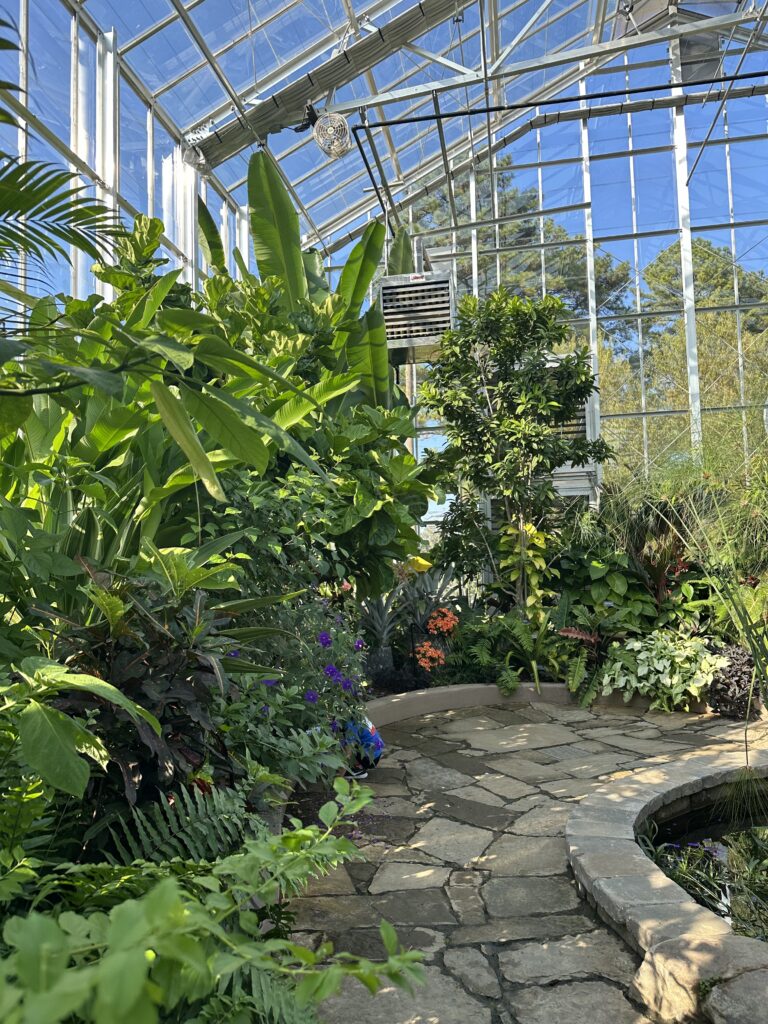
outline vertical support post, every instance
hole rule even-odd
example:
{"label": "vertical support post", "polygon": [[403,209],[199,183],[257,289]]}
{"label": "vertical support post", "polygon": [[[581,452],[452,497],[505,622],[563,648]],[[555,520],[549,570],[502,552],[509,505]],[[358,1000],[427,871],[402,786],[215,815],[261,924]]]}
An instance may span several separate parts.
{"label": "vertical support post", "polygon": [[[689,401],[691,443],[694,456],[700,460],[702,452],[702,420],[697,338],[690,207],[690,197],[688,185],[688,158],[684,108],[680,106],[673,110],[673,139],[676,173],[684,320]],[[682,72],[679,41],[673,40],[669,43],[672,80],[676,85],[672,95],[682,95]]]}
{"label": "vertical support post", "polygon": [[[589,346],[591,358],[592,372],[599,388],[599,340],[597,316],[595,261],[592,210],[591,171],[589,149],[588,121],[586,112],[579,122],[585,211],[585,229],[589,330]],[[588,439],[594,440],[601,436],[599,391],[596,391],[588,403],[586,411],[586,427]],[[598,488],[602,480],[602,467],[596,466],[596,485]],[[586,94],[586,84],[583,75],[579,83],[579,90],[582,97]],[[583,97],[580,102],[581,108],[586,108],[586,102]],[[597,501],[597,492],[593,498]]]}
{"label": "vertical support post", "polygon": [[147,155],[146,159],[147,173],[147,196],[148,200],[147,211],[150,216],[155,216],[155,183],[154,160],[154,134],[155,128],[154,105],[150,105],[147,110]]}
{"label": "vertical support post", "polygon": [[[478,244],[478,233],[477,229],[474,225],[471,230],[471,255],[472,277],[472,292],[475,297],[479,297],[479,267]],[[472,223],[475,224],[477,220],[477,191],[475,165],[473,160],[469,170],[469,183],[470,217]]]}
{"label": "vertical support post", "polygon": [[197,212],[198,173],[195,167],[184,160],[181,144],[174,146],[172,155],[167,159],[171,162],[170,173],[166,174],[166,167],[163,168],[163,207],[165,223],[173,225],[173,239],[184,256],[184,261],[181,279],[195,287],[198,277]]}
{"label": "vertical support post", "polygon": [[[88,114],[88,102],[95,83],[88,81],[88,68],[80,25],[80,14],[77,10],[72,18],[71,39],[71,77],[70,110],[71,123],[69,146],[82,159],[89,163]],[[84,297],[91,291],[90,258],[75,248],[72,252],[72,289],[75,297]]]}
{"label": "vertical support post", "polygon": [[[537,172],[537,199],[539,214],[544,208],[543,183],[541,136],[541,130],[537,127],[536,132]],[[546,260],[544,244],[545,240],[544,216],[537,217],[540,248],[540,263],[541,285],[540,290],[541,296],[545,297],[547,293],[546,282]],[[536,106],[535,111],[537,117],[540,113],[540,108]]]}
{"label": "vertical support post", "polygon": [[[118,122],[119,106],[117,64],[117,42],[115,30],[97,36],[96,71],[96,124],[95,169],[99,179],[97,190],[98,199],[117,210],[118,162]],[[103,284],[104,297],[109,302],[113,296],[113,288]]]}
{"label": "vertical support post", "polygon": [[[241,254],[246,267],[248,266],[250,241],[249,232],[249,224],[247,208],[240,206],[237,210],[236,215],[237,247]],[[239,268],[235,267],[238,280],[242,277]]]}
{"label": "vertical support post", "polygon": [[[19,33],[19,94],[23,97],[27,97],[29,90],[29,0],[21,0],[20,10]],[[18,139],[18,154],[21,161],[28,160],[28,133],[26,123],[19,118]]]}
{"label": "vertical support post", "polygon": [[[744,460],[745,482],[748,486],[750,482],[750,457],[746,402],[745,363],[744,361],[742,312],[740,306],[740,294],[735,227],[735,210],[734,206],[731,151],[730,141],[726,141],[725,150],[727,186],[728,192],[730,233],[730,244],[732,264],[736,325],[738,378],[741,410],[742,437]],[[730,133],[726,108],[724,114],[724,128],[726,139]]]}
{"label": "vertical support post", "polygon": [[[640,394],[643,449],[643,465],[644,477],[648,478],[650,465],[644,349],[644,330],[641,316],[642,306],[642,291],[640,265],[640,252],[638,231],[636,176],[636,161],[634,150],[632,115],[627,113],[628,129],[628,146],[632,216],[635,308],[637,314],[638,360],[638,367],[640,379]],[[629,86],[629,72],[625,69],[625,83]],[[627,59],[626,54],[624,60],[626,69]]]}
{"label": "vertical support post", "polygon": [[115,206],[115,194],[117,187],[118,119],[116,115],[118,108],[117,55],[117,44],[115,30],[98,35],[97,44],[96,119],[96,170],[102,184],[99,187],[100,198],[106,203]]}

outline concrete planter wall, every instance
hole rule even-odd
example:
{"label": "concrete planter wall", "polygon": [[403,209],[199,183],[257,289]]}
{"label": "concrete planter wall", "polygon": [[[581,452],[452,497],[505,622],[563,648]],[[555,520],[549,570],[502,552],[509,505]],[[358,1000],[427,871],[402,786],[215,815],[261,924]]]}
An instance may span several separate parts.
{"label": "concrete planter wall", "polygon": [[[629,779],[610,782],[580,803],[571,815],[565,832],[569,863],[584,894],[605,921],[645,958],[633,982],[634,997],[646,1005],[656,1019],[665,1022],[710,1021],[714,1024],[753,1024],[768,1020],[768,943],[735,935],[724,920],[698,904],[655,866],[636,843],[637,833],[651,816],[678,814],[712,802],[715,790],[735,780],[743,766],[743,752],[737,751],[707,753],[700,751],[680,757],[674,764],[639,771]],[[751,753],[752,764],[761,776],[768,776],[768,750]]]}
{"label": "concrete planter wall", "polygon": [[[472,707],[540,701],[551,704],[576,704],[575,700],[563,684],[542,683],[538,694],[532,683],[522,683],[511,697],[504,697],[495,684],[469,684],[431,688],[373,699],[367,705],[369,716],[376,726],[384,726],[421,715]],[[650,702],[636,697],[626,705],[620,694],[612,694],[609,698],[597,700],[599,706],[622,706],[646,711]]]}

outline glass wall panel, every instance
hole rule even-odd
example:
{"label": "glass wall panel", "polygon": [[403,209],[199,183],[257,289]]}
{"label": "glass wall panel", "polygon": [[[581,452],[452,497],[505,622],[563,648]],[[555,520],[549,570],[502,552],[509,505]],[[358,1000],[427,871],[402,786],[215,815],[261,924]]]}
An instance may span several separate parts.
{"label": "glass wall panel", "polygon": [[119,99],[120,124],[119,167],[119,193],[141,212],[148,209],[147,171],[147,120],[148,108],[126,81],[121,77]]}
{"label": "glass wall panel", "polygon": [[591,179],[593,202],[593,224],[595,236],[632,233],[633,227],[629,157],[624,157],[593,160],[591,164]]}
{"label": "glass wall panel", "polygon": [[[71,101],[72,17],[59,0],[39,0],[29,4],[29,71],[28,104],[31,111],[66,144],[70,144],[71,116]],[[34,142],[31,148],[36,150],[34,158],[39,158],[40,149]]]}

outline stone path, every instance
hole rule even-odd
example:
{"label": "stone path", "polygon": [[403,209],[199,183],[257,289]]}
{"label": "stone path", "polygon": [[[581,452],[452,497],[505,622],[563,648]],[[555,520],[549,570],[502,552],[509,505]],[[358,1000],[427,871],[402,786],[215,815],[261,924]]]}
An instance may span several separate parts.
{"label": "stone path", "polygon": [[361,818],[355,840],[367,860],[351,864],[314,884],[308,895],[295,904],[298,939],[312,945],[325,936],[339,948],[375,959],[384,955],[376,924],[382,916],[395,925],[403,945],[423,950],[427,983],[413,994],[388,986],[372,999],[354,982],[322,1006],[320,1015],[325,1024],[546,1024],[560,1020],[575,1024],[651,1024],[640,1008],[630,1002],[626,991],[638,965],[637,957],[580,899],[567,867],[563,827],[574,804],[611,777],[627,776],[640,766],[671,760],[690,748],[740,742],[741,726],[709,715],[661,715],[620,708],[586,711],[570,706],[539,704],[474,709],[423,716],[381,730],[389,746],[382,765],[368,780],[377,797]]}

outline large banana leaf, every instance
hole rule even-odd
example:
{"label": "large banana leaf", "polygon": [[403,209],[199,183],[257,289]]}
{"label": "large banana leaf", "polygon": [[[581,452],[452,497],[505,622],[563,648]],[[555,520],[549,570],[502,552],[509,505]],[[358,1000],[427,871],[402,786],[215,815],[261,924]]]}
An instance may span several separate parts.
{"label": "large banana leaf", "polygon": [[276,167],[266,152],[260,151],[251,156],[248,174],[248,196],[254,252],[261,277],[275,276],[283,283],[283,307],[295,311],[301,300],[308,299],[308,289],[302,254],[298,215]]}
{"label": "large banana leaf", "polygon": [[201,425],[215,442],[261,474],[265,471],[269,462],[269,454],[260,433],[244,422],[241,417],[224,402],[213,394],[202,395],[186,387],[182,394],[182,400],[193,418]]}
{"label": "large banana leaf", "polygon": [[384,318],[379,309],[374,305],[366,313],[358,327],[348,340],[346,347],[347,360],[350,371],[360,376],[362,389],[367,403],[373,406],[382,406],[390,410],[392,402],[388,353]]}
{"label": "large banana leaf", "polygon": [[231,394],[223,389],[214,390],[206,386],[203,394],[213,394],[228,405],[242,420],[246,425],[256,430],[261,431],[274,442],[277,448],[284,451],[327,481],[327,476],[323,470],[298,442],[289,433],[279,426],[269,417],[257,410],[248,402]]}
{"label": "large banana leaf", "polygon": [[227,264],[226,255],[220,234],[214,220],[202,198],[198,197],[197,213],[198,217],[198,241],[206,263],[219,273],[227,273]]}
{"label": "large banana leaf", "polygon": [[151,381],[150,387],[155,404],[162,419],[169,432],[184,453],[211,496],[220,501],[226,501],[226,496],[219,482],[214,469],[205,452],[181,401],[175,397],[167,386],[158,381]]}
{"label": "large banana leaf", "polygon": [[376,270],[380,262],[386,233],[384,225],[374,220],[366,229],[360,241],[353,249],[341,274],[337,288],[337,292],[345,301],[350,318],[357,318]]}
{"label": "large banana leaf", "polygon": [[401,227],[398,231],[392,244],[389,254],[386,272],[390,275],[401,275],[414,273],[414,268],[411,238],[406,228]]}
{"label": "large banana leaf", "polygon": [[307,415],[321,406],[325,405],[333,399],[349,392],[360,383],[360,377],[355,374],[343,374],[324,379],[306,390],[305,395],[292,398],[285,402],[271,413],[273,421],[282,429],[288,429],[304,420]]}
{"label": "large banana leaf", "polygon": [[324,270],[322,255],[317,249],[312,248],[303,252],[302,256],[308,288],[308,294],[311,301],[317,304],[324,302],[330,291]]}

